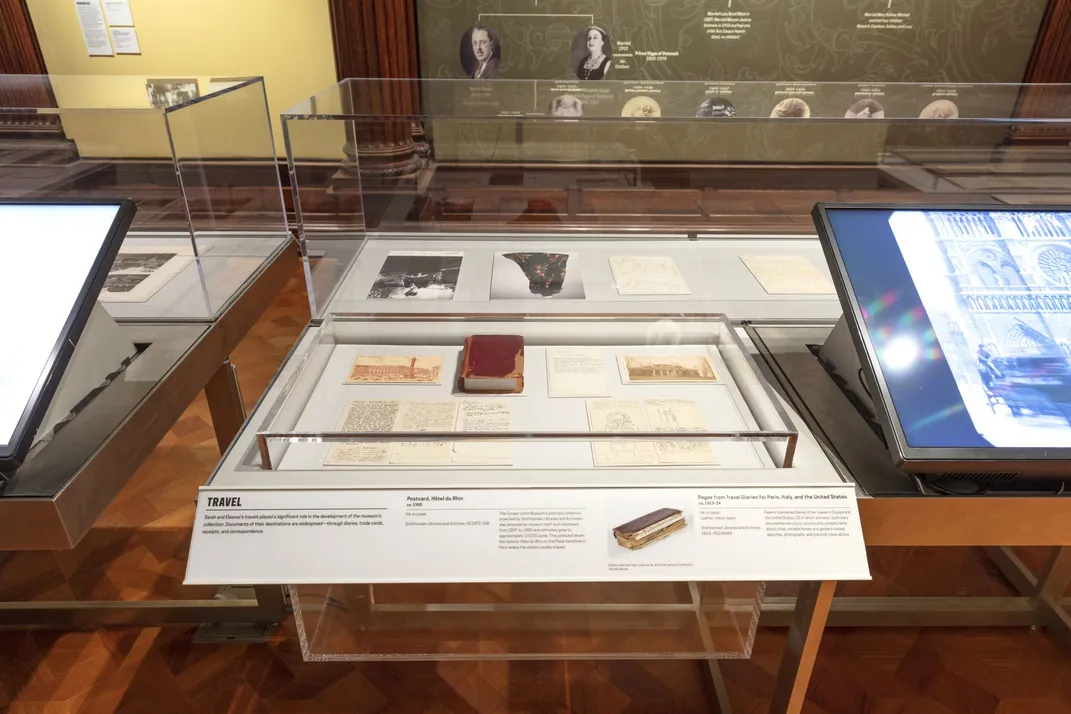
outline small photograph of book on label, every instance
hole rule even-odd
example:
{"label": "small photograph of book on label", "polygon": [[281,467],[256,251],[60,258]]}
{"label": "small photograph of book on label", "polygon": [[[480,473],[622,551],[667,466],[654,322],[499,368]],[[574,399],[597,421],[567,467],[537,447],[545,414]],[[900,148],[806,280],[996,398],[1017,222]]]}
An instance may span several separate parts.
{"label": "small photograph of book on label", "polygon": [[463,252],[412,252],[390,251],[369,291],[367,299],[449,300],[454,297],[463,259]]}
{"label": "small photograph of book on label", "polygon": [[683,355],[649,356],[622,356],[617,358],[623,383],[627,384],[638,383],[704,382],[714,383],[720,381],[708,357],[700,355]]}
{"label": "small photograph of book on label", "polygon": [[680,509],[672,508],[659,508],[616,526],[612,531],[614,537],[618,545],[629,550],[638,550],[669,536],[687,526],[687,520]]}
{"label": "small photograph of book on label", "polygon": [[431,384],[439,384],[441,380],[443,361],[443,356],[367,355],[358,355],[354,360],[345,383],[350,384],[404,384],[408,383]]}

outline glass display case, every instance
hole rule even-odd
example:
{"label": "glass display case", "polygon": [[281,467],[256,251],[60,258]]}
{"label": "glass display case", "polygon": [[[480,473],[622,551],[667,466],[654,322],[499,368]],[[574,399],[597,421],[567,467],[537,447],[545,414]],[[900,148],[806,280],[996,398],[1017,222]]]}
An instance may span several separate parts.
{"label": "glass display case", "polygon": [[[815,202],[841,200],[982,203],[1059,202],[1069,194],[1071,87],[1062,85],[748,82],[567,80],[348,79],[314,96],[282,115],[299,235],[305,249],[314,316],[334,311],[394,311],[406,303],[370,297],[375,275],[391,252],[462,251],[482,265],[462,274],[451,299],[468,310],[524,311],[527,304],[496,292],[489,273],[500,252],[574,253],[585,270],[586,300],[619,304],[636,300],[704,301],[738,319],[836,317],[840,310],[816,276],[805,288],[772,289],[758,283],[742,256],[791,254],[803,260],[797,267],[825,273],[824,259],[813,239],[810,211]],[[635,255],[671,255],[686,278],[688,293],[629,292],[615,288],[605,258],[626,248]],[[421,309],[438,311],[444,304],[426,301]]]}
{"label": "glass display case", "polygon": [[131,198],[137,205],[137,214],[100,300],[118,321],[210,320],[219,315],[290,240],[275,147],[262,78],[249,78],[199,83],[197,78],[163,79],[129,76],[38,76],[0,75],[0,140],[5,158],[0,173],[0,198],[47,199]]}

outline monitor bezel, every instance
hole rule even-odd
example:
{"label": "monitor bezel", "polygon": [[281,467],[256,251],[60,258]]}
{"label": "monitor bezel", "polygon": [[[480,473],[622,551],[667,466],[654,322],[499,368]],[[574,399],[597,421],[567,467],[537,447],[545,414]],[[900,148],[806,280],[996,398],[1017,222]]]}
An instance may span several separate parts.
{"label": "monitor bezel", "polygon": [[869,333],[862,319],[860,306],[851,285],[828,214],[832,210],[1009,212],[1043,213],[1048,212],[1071,213],[1071,206],[983,204],[934,204],[856,203],[821,202],[814,205],[812,213],[817,233],[831,273],[851,336],[859,355],[865,378],[871,389],[876,389],[873,400],[876,418],[883,431],[895,465],[905,471],[922,474],[945,474],[961,472],[997,473],[1020,472],[1022,476],[1066,478],[1071,471],[1071,448],[1031,447],[914,447],[909,445],[895,409]]}
{"label": "monitor bezel", "polygon": [[32,445],[35,434],[48,409],[106,280],[109,271],[136,213],[136,204],[130,199],[32,199],[0,198],[0,206],[20,205],[27,206],[115,206],[117,210],[111,224],[54,344],[16,424],[9,443],[0,445],[0,473],[10,473],[20,466]]}

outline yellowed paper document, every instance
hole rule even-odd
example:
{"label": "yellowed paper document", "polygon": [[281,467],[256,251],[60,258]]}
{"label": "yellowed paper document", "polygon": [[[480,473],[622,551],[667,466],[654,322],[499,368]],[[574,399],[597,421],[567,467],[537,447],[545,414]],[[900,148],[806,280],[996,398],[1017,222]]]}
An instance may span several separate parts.
{"label": "yellowed paper document", "polygon": [[619,295],[689,295],[690,291],[673,258],[666,256],[610,256],[609,261]]}
{"label": "yellowed paper document", "polygon": [[[444,432],[453,431],[458,409],[458,400],[451,401],[422,401],[402,402],[401,410],[396,422],[395,431],[408,432]],[[390,458],[390,464],[417,465],[445,465],[451,463],[451,441],[395,442]]]}
{"label": "yellowed paper document", "polygon": [[[511,430],[512,416],[512,402],[497,399],[469,399],[461,401],[456,432],[503,432]],[[483,441],[467,440],[453,442],[452,462],[456,464],[479,465],[511,465],[510,441]]]}
{"label": "yellowed paper document", "polygon": [[560,397],[597,397],[610,395],[603,350],[599,348],[547,348],[546,353],[549,396],[553,398]]}
{"label": "yellowed paper document", "polygon": [[[391,400],[354,400],[347,405],[336,427],[336,431],[351,432],[392,432],[399,411],[400,401]],[[388,463],[391,449],[391,441],[381,442],[358,442],[333,444],[325,461],[328,466],[382,465]]]}
{"label": "yellowed paper document", "polygon": [[834,286],[812,263],[802,256],[752,255],[740,258],[768,294],[835,294]]}
{"label": "yellowed paper document", "polygon": [[[645,400],[644,405],[652,431],[674,432],[679,431],[692,431],[701,432],[707,430],[699,406],[691,400],[668,399],[670,400]],[[713,450],[709,441],[674,441],[655,441],[655,446],[659,462],[663,464],[716,464]]]}
{"label": "yellowed paper document", "polygon": [[[650,431],[642,401],[610,400],[588,400],[587,406],[591,432],[637,432]],[[650,442],[630,440],[600,440],[592,442],[594,461],[596,466],[644,466],[657,464],[657,457],[654,445]]]}

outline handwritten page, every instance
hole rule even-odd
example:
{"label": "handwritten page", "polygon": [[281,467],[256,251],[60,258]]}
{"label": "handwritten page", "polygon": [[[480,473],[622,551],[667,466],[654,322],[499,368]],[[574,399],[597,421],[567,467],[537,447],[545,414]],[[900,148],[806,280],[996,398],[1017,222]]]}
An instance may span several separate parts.
{"label": "handwritten page", "polygon": [[[590,429],[594,432],[635,432],[650,431],[642,401],[612,400],[588,400],[587,405]],[[592,442],[594,461],[596,466],[639,466],[654,465],[658,463],[654,445],[650,442],[630,440],[601,440]]]}
{"label": "handwritten page", "polygon": [[834,286],[812,263],[802,256],[751,255],[740,257],[745,265],[768,294],[835,294]]}
{"label": "handwritten page", "polygon": [[[426,431],[441,432],[452,431],[457,417],[458,401],[422,401],[402,402],[401,411],[396,422],[395,431],[410,432],[422,432]],[[390,458],[390,464],[419,465],[444,465],[449,463],[451,458],[451,441],[422,441],[420,442],[399,442],[394,445]]]}
{"label": "handwritten page", "polygon": [[688,287],[672,258],[667,256],[610,256],[609,261],[619,295],[690,295]]}
{"label": "handwritten page", "polygon": [[[670,400],[644,400],[645,410],[653,431],[675,432],[680,431],[694,431],[701,432],[706,430],[705,423],[698,405],[690,400],[668,399]],[[716,464],[710,441],[656,441],[655,446],[659,462],[663,464]]]}
{"label": "handwritten page", "polygon": [[610,395],[603,350],[599,348],[546,348],[548,395],[553,398],[562,397],[597,397]]}
{"label": "handwritten page", "polygon": [[[512,418],[511,402],[495,399],[462,399],[458,418],[457,431],[466,432],[503,432],[511,430]],[[455,441],[453,445],[452,462],[456,464],[481,465],[508,465],[512,463],[509,441]]]}
{"label": "handwritten page", "polygon": [[[336,431],[351,432],[392,432],[399,411],[400,402],[392,400],[354,400],[346,407],[336,427]],[[382,442],[357,442],[333,444],[325,462],[327,466],[382,465],[388,463],[392,444],[388,441]]]}

